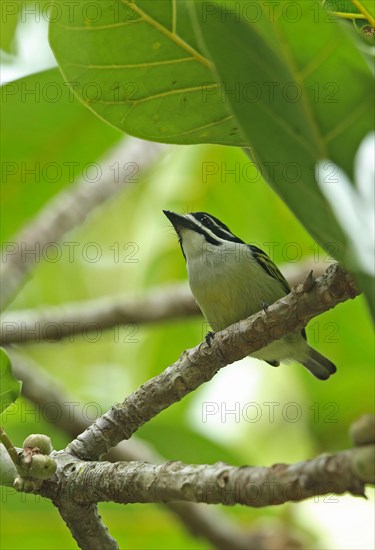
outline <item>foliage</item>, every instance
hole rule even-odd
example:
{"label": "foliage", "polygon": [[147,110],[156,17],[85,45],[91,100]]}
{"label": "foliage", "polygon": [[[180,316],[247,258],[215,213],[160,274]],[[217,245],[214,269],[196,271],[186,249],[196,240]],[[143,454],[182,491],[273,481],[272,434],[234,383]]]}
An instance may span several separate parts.
{"label": "foliage", "polygon": [[[330,207],[316,184],[314,167],[319,160],[332,161],[352,176],[354,155],[362,140],[372,127],[372,75],[355,37],[336,22],[328,19],[324,9],[306,2],[296,3],[291,13],[288,6],[271,11],[268,4],[258,3],[255,15],[237,6],[235,15],[230,11],[231,3],[179,2],[164,0],[155,3],[144,0],[138,2],[120,1],[111,4],[105,1],[101,3],[101,18],[89,22],[83,13],[73,21],[67,5],[60,19],[51,25],[50,39],[54,52],[67,81],[73,84],[81,101],[108,122],[131,134],[147,139],[172,143],[220,143],[245,147],[264,179],[270,183],[316,240],[338,260],[347,262],[347,241]],[[347,72],[357,75],[347,94]],[[329,177],[336,178],[333,164]],[[318,32],[320,41],[311,39]]]}

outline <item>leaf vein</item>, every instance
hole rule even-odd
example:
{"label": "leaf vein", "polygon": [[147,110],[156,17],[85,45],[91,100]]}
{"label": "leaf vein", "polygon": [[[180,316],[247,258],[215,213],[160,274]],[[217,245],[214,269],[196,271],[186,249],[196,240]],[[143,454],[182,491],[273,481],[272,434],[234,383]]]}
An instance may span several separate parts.
{"label": "leaf vein", "polygon": [[74,31],[88,31],[107,30],[115,28],[123,27],[127,26],[131,24],[138,23],[143,21],[143,17],[137,18],[139,19],[114,23],[103,25],[94,25],[72,26],[59,24],[61,25],[59,26],[65,30]]}
{"label": "leaf vein", "polygon": [[92,64],[76,63],[71,61],[65,60],[65,62],[71,66],[90,69],[115,69],[113,70],[121,69],[144,68],[163,65],[176,64],[186,62],[195,61],[194,57],[184,57],[186,58],[181,58],[151,62],[138,63],[130,64],[116,64],[108,65]]}
{"label": "leaf vein", "polygon": [[[164,97],[178,94],[187,93],[192,93],[198,91],[202,91],[202,86],[196,86],[188,88],[182,88],[174,90],[169,90],[152,95],[148,96],[138,99],[133,99],[115,100],[111,101],[105,100],[85,101],[85,103],[91,104],[96,103],[109,105],[112,104],[126,103],[136,105]],[[218,84],[212,84],[204,89],[211,89],[218,88]]]}
{"label": "leaf vein", "polygon": [[127,0],[121,0],[124,4],[128,6],[133,12],[142,17],[142,19],[148,23],[156,29],[163,34],[177,45],[192,55],[196,60],[206,67],[211,68],[212,64],[206,57],[201,54],[181,37],[177,34],[170,30],[150,16],[135,4],[131,1]]}

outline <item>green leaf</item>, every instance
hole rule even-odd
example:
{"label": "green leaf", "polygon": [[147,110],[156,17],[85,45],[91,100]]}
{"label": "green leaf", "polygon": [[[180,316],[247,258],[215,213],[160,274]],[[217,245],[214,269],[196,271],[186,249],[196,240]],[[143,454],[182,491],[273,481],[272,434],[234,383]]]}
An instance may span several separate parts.
{"label": "green leaf", "polygon": [[77,178],[85,175],[88,164],[96,160],[122,136],[119,132],[105,124],[81,105],[63,80],[58,70],[52,69],[23,78],[2,86],[2,118],[1,127],[2,151],[2,183],[1,196],[2,200],[1,233],[3,241],[8,239],[54,195]]}
{"label": "green leaf", "polygon": [[75,91],[84,104],[109,123],[126,132],[145,139],[171,143],[199,143],[206,142],[233,145],[247,145],[238,133],[238,127],[223,101],[220,88],[213,78],[211,62],[203,56],[197,45],[195,36],[189,20],[187,2],[166,0],[113,1],[103,0],[98,2],[100,17],[90,20],[86,17],[91,2],[80,2],[81,9],[72,18],[68,3],[59,4],[59,17],[53,17],[50,26],[50,44],[67,81],[73,84]]}
{"label": "green leaf", "polygon": [[[312,11],[310,3],[298,2],[297,23],[281,11],[268,18],[265,10],[260,25],[253,24],[239,13],[235,18],[222,7],[225,3],[218,4],[207,19],[204,3],[195,2],[193,16],[202,48],[214,63],[218,80],[226,91],[238,90],[238,94],[226,93],[226,101],[250,147],[250,153],[266,179],[317,241],[339,260],[345,259],[346,239],[329,206],[315,182],[314,166],[319,159],[331,159],[352,177],[354,156],[362,138],[372,129],[372,99],[371,74],[353,39],[340,24],[328,20],[325,11]],[[295,168],[295,175],[288,171],[288,167]],[[356,75],[349,83],[348,74]],[[312,39],[319,33],[319,40]],[[273,96],[269,91],[273,84]]]}
{"label": "green leaf", "polygon": [[1,389],[0,394],[0,414],[6,410],[10,405],[14,403],[19,396],[20,395],[22,383],[15,378],[12,373],[11,361],[9,357],[3,348],[0,348],[0,385]]}

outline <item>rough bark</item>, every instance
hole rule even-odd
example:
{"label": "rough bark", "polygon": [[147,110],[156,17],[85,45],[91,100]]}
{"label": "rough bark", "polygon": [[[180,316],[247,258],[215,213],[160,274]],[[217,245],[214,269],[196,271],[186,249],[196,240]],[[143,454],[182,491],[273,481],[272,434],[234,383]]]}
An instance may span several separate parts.
{"label": "rough bark", "polygon": [[[74,501],[80,505],[106,501],[113,501],[119,503],[146,503],[182,501],[211,504],[223,504],[229,506],[239,504],[257,508],[291,502],[296,502],[321,495],[350,493],[357,496],[364,496],[365,483],[374,483],[375,479],[371,468],[358,470],[358,462],[366,461],[373,466],[375,454],[375,445],[371,444],[333,454],[325,454],[311,460],[292,464],[276,464],[270,467],[257,467],[247,466],[235,467],[221,462],[211,465],[195,465],[178,462],[168,462],[160,465],[138,462],[89,462],[72,460],[60,475],[60,491],[74,496]],[[45,489],[46,495],[50,497],[47,483]]]}

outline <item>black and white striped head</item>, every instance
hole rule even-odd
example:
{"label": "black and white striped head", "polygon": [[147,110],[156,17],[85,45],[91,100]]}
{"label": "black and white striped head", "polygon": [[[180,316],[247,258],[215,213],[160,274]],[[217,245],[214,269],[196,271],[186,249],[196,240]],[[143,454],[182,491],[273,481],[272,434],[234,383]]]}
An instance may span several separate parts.
{"label": "black and white striped head", "polygon": [[229,242],[239,243],[244,244],[244,242],[233,234],[228,227],[215,217],[205,212],[196,212],[185,214],[179,214],[166,210],[162,210],[172,224],[178,236],[182,251],[185,257],[190,253],[195,251],[199,255],[207,244],[218,246],[224,245]]}

